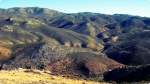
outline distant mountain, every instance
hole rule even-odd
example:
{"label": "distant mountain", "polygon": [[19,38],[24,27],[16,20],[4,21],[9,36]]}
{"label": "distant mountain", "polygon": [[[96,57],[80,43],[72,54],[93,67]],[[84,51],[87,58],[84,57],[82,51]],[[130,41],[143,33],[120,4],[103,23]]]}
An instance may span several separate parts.
{"label": "distant mountain", "polygon": [[115,16],[119,16],[130,17],[139,17],[137,16],[136,16],[128,14],[112,14]]}
{"label": "distant mountain", "polygon": [[0,9],[0,14],[4,15],[2,14],[4,14],[8,16],[12,16],[27,17],[42,18],[46,18],[44,19],[49,18],[56,16],[61,15],[64,13],[53,10],[51,10],[46,8],[32,7],[24,8],[16,7],[14,8],[4,9]]}

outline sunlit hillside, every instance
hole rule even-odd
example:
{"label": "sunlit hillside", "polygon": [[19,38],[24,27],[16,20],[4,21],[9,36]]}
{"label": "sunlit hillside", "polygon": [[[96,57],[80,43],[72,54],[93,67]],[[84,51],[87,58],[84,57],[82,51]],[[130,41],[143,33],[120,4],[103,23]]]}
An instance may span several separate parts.
{"label": "sunlit hillside", "polygon": [[107,83],[102,83],[91,81],[80,79],[75,79],[75,78],[73,79],[61,76],[52,75],[51,76],[49,72],[45,71],[34,70],[18,69],[19,70],[4,71],[0,71],[0,83],[3,84],[105,84]]}

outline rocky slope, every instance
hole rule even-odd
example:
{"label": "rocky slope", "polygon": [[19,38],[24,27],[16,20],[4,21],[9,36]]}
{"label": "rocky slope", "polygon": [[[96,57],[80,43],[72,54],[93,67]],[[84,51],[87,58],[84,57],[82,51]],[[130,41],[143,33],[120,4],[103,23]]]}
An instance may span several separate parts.
{"label": "rocky slope", "polygon": [[[43,69],[51,71],[52,73],[59,74],[64,74],[74,76],[81,76],[89,78],[90,77],[102,77],[103,73],[111,69],[117,68],[125,65],[116,62],[108,58],[107,57],[107,56],[99,52],[95,52],[95,51],[89,49],[79,48],[72,48],[57,44],[51,43],[42,43],[40,44],[28,45],[20,47],[18,47],[18,49],[14,55],[10,60],[10,61],[3,63],[1,66],[2,69],[10,69],[24,68],[31,69],[38,69],[43,70]],[[92,63],[94,64],[91,64]]]}
{"label": "rocky slope", "polygon": [[111,70],[115,68],[123,66],[123,64],[118,63],[108,58],[103,54],[95,54],[87,52],[75,52],[77,53],[72,53],[67,55],[67,57],[59,61],[53,62],[49,65],[46,68],[46,69],[51,71],[51,72],[55,73],[77,76],[89,78],[102,77],[102,76],[106,71]]}
{"label": "rocky slope", "polygon": [[136,82],[145,81],[150,82],[150,71],[149,73],[150,69],[150,65],[145,65],[143,66],[136,66],[138,67],[129,66],[121,67],[113,70],[109,72],[106,72],[104,75],[104,80],[109,81],[124,82],[122,81],[127,82]]}

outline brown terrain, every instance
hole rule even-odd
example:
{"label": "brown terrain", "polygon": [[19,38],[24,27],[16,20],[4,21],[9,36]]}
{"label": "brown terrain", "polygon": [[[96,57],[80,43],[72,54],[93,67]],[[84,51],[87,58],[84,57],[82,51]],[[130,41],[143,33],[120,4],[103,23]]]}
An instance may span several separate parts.
{"label": "brown terrain", "polygon": [[[24,8],[15,7],[15,8],[4,9],[0,9],[0,66],[2,83],[6,84],[8,79],[12,83],[14,81],[18,83],[25,83],[29,81],[36,84],[38,81],[40,84],[43,82],[58,83],[59,78],[64,78],[60,77],[54,76],[54,77],[50,74],[42,73],[44,72],[35,70],[46,70],[51,72],[52,74],[63,75],[67,77],[90,80],[89,79],[96,81],[106,81],[124,82],[138,82],[143,80],[146,81],[150,81],[149,70],[147,67],[149,68],[150,60],[150,18],[128,15],[120,14],[108,15],[97,13],[86,12],[69,14],[45,8],[34,7],[30,7]],[[17,68],[30,69],[34,71],[28,71],[24,70],[18,71]],[[140,72],[140,74],[137,74],[137,77],[132,76],[130,75],[134,75],[135,71]],[[72,79],[67,79],[67,81],[61,83],[67,83],[69,80],[73,83]],[[132,80],[126,79],[130,76]],[[108,77],[110,73],[112,77]],[[140,76],[140,80],[138,80],[138,76]],[[114,81],[114,75],[116,79]],[[87,83],[87,81],[83,80],[83,81]],[[108,73],[104,76],[104,75],[105,73]],[[122,81],[117,80],[122,79]],[[79,82],[83,84],[83,82]],[[94,84],[94,82],[90,84]],[[124,74],[121,73],[124,72]]]}
{"label": "brown terrain", "polygon": [[19,69],[18,70],[4,71],[5,70],[0,71],[0,84],[109,84],[107,83],[90,81],[81,79],[75,79],[74,77],[74,79],[61,76],[60,74],[60,76],[52,75],[48,72],[44,71],[36,70]]}

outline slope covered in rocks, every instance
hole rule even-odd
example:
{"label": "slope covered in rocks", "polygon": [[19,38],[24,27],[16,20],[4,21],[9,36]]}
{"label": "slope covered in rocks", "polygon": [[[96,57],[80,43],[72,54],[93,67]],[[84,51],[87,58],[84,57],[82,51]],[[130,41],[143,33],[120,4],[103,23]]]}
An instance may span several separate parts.
{"label": "slope covered in rocks", "polygon": [[144,65],[142,66],[137,66],[135,67],[131,66],[127,66],[115,69],[111,71],[105,73],[104,76],[104,80],[109,81],[115,81],[119,83],[124,81],[125,82],[137,82],[144,81],[142,82],[146,81],[144,82],[150,82],[150,71],[149,73],[150,69],[150,65]]}
{"label": "slope covered in rocks", "polygon": [[[1,68],[4,69],[15,69],[20,68],[33,69],[48,70],[56,74],[62,74],[74,76],[81,76],[89,78],[90,77],[102,77],[102,74],[107,71],[124,65],[110,59],[105,55],[99,52],[96,52],[90,49],[78,48],[72,48],[57,44],[51,43],[42,43],[40,44],[27,45],[20,47],[18,47],[18,50],[14,55],[9,61],[2,64]],[[93,64],[90,63],[92,62]],[[88,73],[85,73],[86,72]]]}

